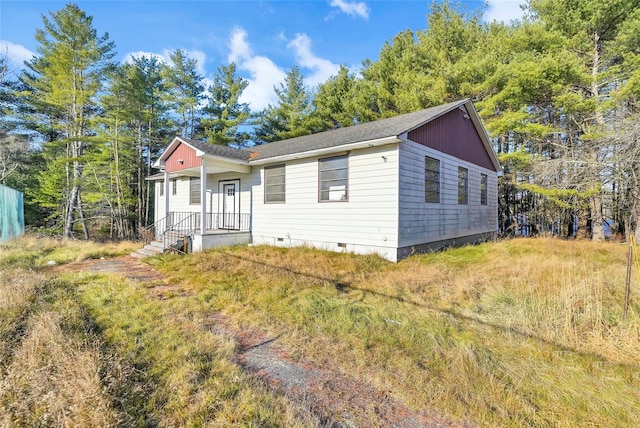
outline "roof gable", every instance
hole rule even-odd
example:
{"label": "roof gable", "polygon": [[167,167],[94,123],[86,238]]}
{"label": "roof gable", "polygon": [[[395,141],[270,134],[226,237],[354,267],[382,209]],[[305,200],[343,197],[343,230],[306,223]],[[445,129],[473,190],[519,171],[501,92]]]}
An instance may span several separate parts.
{"label": "roof gable", "polygon": [[443,115],[408,132],[408,139],[423,145],[491,170],[498,171],[499,167],[495,165],[491,157],[493,150],[487,150],[482,140],[482,135],[477,129],[466,108],[459,108],[448,112]]}
{"label": "roof gable", "polygon": [[[231,147],[212,144],[196,140],[188,139],[179,137],[175,137],[159,158],[154,165],[156,167],[165,166],[169,163],[174,163],[172,158],[176,158],[182,155],[188,155],[194,158],[212,157],[216,157],[238,161],[245,163],[250,158],[251,152],[244,150]],[[193,163],[192,167],[201,164],[201,161]],[[182,159],[184,162],[184,157]]]}

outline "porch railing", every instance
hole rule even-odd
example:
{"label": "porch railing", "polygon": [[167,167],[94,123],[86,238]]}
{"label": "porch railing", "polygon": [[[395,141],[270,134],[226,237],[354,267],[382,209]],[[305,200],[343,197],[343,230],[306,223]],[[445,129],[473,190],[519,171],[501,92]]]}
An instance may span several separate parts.
{"label": "porch railing", "polygon": [[145,244],[147,244],[154,239],[163,240],[168,232],[179,230],[178,227],[188,230],[197,228],[199,225],[199,213],[189,212],[170,212],[165,216],[143,230],[143,237]]}
{"label": "porch railing", "polygon": [[[171,212],[168,217],[171,217],[170,227],[167,229],[163,235],[163,247],[166,249],[171,248],[182,253],[190,251],[188,248],[189,244],[200,225],[200,214],[191,212],[189,213],[181,213]],[[180,242],[181,242],[181,245],[175,245]]]}
{"label": "porch railing", "polygon": [[[168,213],[165,217],[157,221],[153,224],[147,227],[144,232],[145,244],[154,239],[163,240],[167,234],[176,235],[176,234],[193,232],[198,233],[201,229],[201,213],[197,212],[177,212],[173,211]],[[238,231],[249,231],[251,227],[251,218],[249,213],[206,213],[205,218],[206,231],[225,231],[229,232]]]}
{"label": "porch railing", "polygon": [[234,231],[249,231],[251,227],[251,221],[250,214],[244,213],[206,213],[205,222],[206,229],[213,231],[223,231],[225,230],[229,232]]}

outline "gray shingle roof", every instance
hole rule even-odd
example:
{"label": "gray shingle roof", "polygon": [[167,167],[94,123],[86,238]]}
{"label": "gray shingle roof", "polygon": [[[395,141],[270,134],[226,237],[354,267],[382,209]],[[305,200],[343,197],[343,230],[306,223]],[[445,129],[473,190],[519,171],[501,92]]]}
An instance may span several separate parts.
{"label": "gray shingle roof", "polygon": [[249,148],[253,155],[251,160],[256,160],[310,151],[388,137],[398,136],[436,118],[447,111],[457,108],[469,100],[466,99],[422,110],[389,118],[323,132],[289,139]]}
{"label": "gray shingle roof", "polygon": [[466,103],[468,99],[458,101],[422,110],[389,118],[318,133],[274,142],[245,149],[238,149],[230,147],[211,144],[199,140],[183,139],[183,141],[209,155],[242,161],[259,160],[341,146],[347,144],[398,136],[434,119],[439,116]]}
{"label": "gray shingle roof", "polygon": [[195,148],[209,155],[233,159],[247,161],[251,155],[251,151],[233,148],[231,147],[218,145],[196,140],[181,138],[184,141]]}

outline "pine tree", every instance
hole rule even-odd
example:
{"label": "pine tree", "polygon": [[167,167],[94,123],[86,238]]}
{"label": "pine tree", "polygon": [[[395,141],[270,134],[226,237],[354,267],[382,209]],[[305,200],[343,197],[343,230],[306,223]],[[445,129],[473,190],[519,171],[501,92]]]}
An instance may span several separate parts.
{"label": "pine tree", "polygon": [[[44,28],[36,31],[39,55],[27,63],[28,69],[21,78],[28,88],[24,95],[39,116],[39,122],[57,132],[44,150],[49,154],[47,168],[39,177],[43,189],[54,186],[61,197],[59,208],[55,212],[64,225],[64,237],[69,238],[74,236],[75,221],[81,222],[85,238],[90,236],[82,202],[85,154],[95,132],[93,120],[96,114],[97,97],[104,80],[105,72],[111,65],[110,60],[115,55],[114,46],[106,33],[100,37],[92,25],[93,18],[87,15],[75,5],[69,4],[62,9],[50,14],[50,19],[42,16]],[[61,167],[64,172],[63,182],[51,181],[60,177]]]}
{"label": "pine tree", "polygon": [[[151,201],[152,194],[150,185],[146,178],[152,173],[151,165],[165,146],[172,132],[167,116],[168,106],[163,99],[164,83],[161,73],[162,65],[156,58],[143,56],[119,67],[111,74],[109,87],[102,99],[103,115],[101,121],[103,134],[108,143],[104,145],[98,157],[102,163],[105,174],[99,190],[103,195],[111,214],[111,228],[113,236],[132,237],[137,235],[140,229],[150,222]],[[96,176],[96,183],[100,182]]]}
{"label": "pine tree", "polygon": [[236,75],[236,65],[232,63],[227,66],[223,65],[219,67],[213,83],[208,89],[207,104],[202,110],[204,115],[201,121],[202,132],[209,143],[221,145],[235,144],[240,146],[244,145],[249,138],[248,132],[239,131],[239,127],[247,122],[250,117],[249,105],[239,101],[243,91],[248,85],[248,81]]}
{"label": "pine tree", "polygon": [[303,78],[298,67],[294,66],[287,74],[284,81],[278,87],[274,87],[278,100],[276,105],[269,104],[257,120],[256,139],[260,142],[270,142],[310,134],[312,130],[310,119],[312,108],[310,101],[310,94],[304,85]]}
{"label": "pine tree", "polygon": [[169,53],[171,63],[163,68],[163,75],[166,87],[165,98],[177,115],[181,136],[188,138],[194,138],[199,127],[199,103],[204,99],[204,90],[203,77],[197,70],[198,65],[196,60],[188,57],[186,53],[179,49]]}
{"label": "pine tree", "polygon": [[325,82],[319,85],[312,102],[314,108],[313,115],[315,122],[315,127],[314,132],[338,128],[352,125],[357,123],[363,121],[358,106],[356,88],[357,80],[354,74],[350,72],[345,66],[341,66],[337,75],[331,77]]}

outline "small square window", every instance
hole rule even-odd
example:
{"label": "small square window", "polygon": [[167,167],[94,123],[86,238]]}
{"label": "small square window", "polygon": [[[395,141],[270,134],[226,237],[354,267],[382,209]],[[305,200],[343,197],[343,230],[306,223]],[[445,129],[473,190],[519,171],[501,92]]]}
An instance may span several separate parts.
{"label": "small square window", "polygon": [[344,155],[319,160],[319,201],[345,202],[348,201],[348,156]]}

